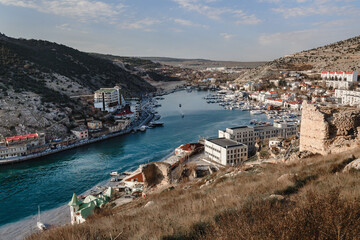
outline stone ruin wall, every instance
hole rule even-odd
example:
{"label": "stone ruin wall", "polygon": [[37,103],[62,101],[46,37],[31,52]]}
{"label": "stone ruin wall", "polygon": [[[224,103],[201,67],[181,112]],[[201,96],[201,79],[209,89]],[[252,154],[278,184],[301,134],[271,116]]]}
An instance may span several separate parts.
{"label": "stone ruin wall", "polygon": [[152,187],[152,186],[168,184],[170,183],[169,176],[170,170],[170,164],[163,162],[155,162],[144,165],[142,168],[142,172],[144,176],[144,179],[145,187]]}
{"label": "stone ruin wall", "polygon": [[301,127],[300,128],[300,151],[307,151],[324,155],[332,153],[337,153],[358,147],[360,131],[360,110],[353,108],[338,108],[320,107],[303,102],[303,105]]}

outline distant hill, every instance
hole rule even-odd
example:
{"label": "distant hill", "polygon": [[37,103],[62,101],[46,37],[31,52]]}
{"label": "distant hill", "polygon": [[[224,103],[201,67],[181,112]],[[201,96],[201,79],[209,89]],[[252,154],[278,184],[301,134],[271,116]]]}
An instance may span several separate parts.
{"label": "distant hill", "polygon": [[150,60],[156,62],[178,62],[191,61],[208,62],[212,61],[213,60],[203,59],[187,59],[179,58],[163,57],[140,57],[141,59],[145,59]]}
{"label": "distant hill", "polygon": [[[117,84],[121,85],[126,93],[132,95],[155,90],[152,86],[137,76],[131,74],[109,61],[77,50],[66,46],[46,41],[38,40],[34,40],[16,39],[3,36],[0,40],[0,72],[1,82],[16,90],[33,90],[30,85],[35,85],[40,84],[44,88],[42,80],[46,79],[55,81],[54,75],[59,75],[64,77],[88,90],[95,90],[101,87],[111,87]],[[33,83],[24,82],[24,77]],[[12,79],[17,81],[10,81]]]}
{"label": "distant hill", "polygon": [[271,76],[279,70],[313,70],[317,71],[326,70],[353,70],[360,71],[360,36],[352,38],[316,48],[285,56],[270,62],[251,71],[238,79],[243,80],[257,79]]}
{"label": "distant hill", "polygon": [[158,57],[140,57],[141,59],[150,60],[154,62],[155,62],[176,67],[183,67],[188,68],[201,69],[211,67],[216,67],[247,68],[253,68],[264,65],[267,62],[247,62],[225,61],[221,61],[205,59],[184,59],[180,58]]}
{"label": "distant hill", "polygon": [[64,136],[70,127],[74,125],[75,118],[90,115],[90,103],[83,102],[72,96],[85,95],[91,95],[96,90],[102,87],[112,87],[116,85],[121,85],[124,96],[137,96],[157,89],[137,75],[132,74],[110,60],[102,58],[59,44],[47,41],[37,40],[16,39],[0,34],[0,100],[0,120],[2,124],[0,128],[0,134],[7,135],[28,133],[34,131],[46,131],[57,136]]}

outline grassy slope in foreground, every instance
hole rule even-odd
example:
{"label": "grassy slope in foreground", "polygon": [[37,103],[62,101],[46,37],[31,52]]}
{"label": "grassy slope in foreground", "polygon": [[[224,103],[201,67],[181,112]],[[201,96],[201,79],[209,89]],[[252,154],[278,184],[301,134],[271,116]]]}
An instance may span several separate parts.
{"label": "grassy slope in foreground", "polygon": [[[359,158],[360,150],[355,152],[339,155],[333,155],[325,157],[315,157],[295,163],[285,164],[266,164],[254,167],[243,167],[242,171],[232,168],[214,174],[197,182],[180,184],[171,191],[151,195],[146,199],[139,199],[116,209],[108,208],[93,216],[84,224],[57,228],[38,235],[29,236],[28,240],[47,239],[110,239],[116,235],[120,239],[273,239],[355,239],[360,235],[358,224],[360,218],[360,172],[343,173],[342,170],[352,154]],[[284,199],[268,198],[272,194],[282,195]],[[154,201],[153,205],[143,208],[148,201]],[[211,183],[200,188],[206,181]],[[184,191],[184,186],[192,187]]]}

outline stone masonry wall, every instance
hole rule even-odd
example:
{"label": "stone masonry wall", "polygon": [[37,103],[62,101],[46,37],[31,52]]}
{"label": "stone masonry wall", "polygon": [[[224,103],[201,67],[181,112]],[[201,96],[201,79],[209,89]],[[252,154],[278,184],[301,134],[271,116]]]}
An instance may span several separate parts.
{"label": "stone masonry wall", "polygon": [[358,136],[359,136],[358,129],[360,126],[360,110],[353,108],[340,108],[320,107],[303,102],[302,119],[300,130],[300,151],[307,151],[324,155],[331,153],[338,153],[358,146],[359,141]]}

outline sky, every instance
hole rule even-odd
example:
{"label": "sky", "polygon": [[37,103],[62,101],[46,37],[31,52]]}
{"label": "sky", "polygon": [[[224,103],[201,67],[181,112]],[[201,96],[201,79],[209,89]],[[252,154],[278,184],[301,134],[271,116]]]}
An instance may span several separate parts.
{"label": "sky", "polygon": [[360,35],[360,0],[209,0],[18,0],[0,0],[0,32],[8,36],[19,38],[41,39],[64,44],[82,51],[93,52],[125,56],[153,56],[187,58],[200,58],[216,60],[247,61],[268,61],[289,54]]}

